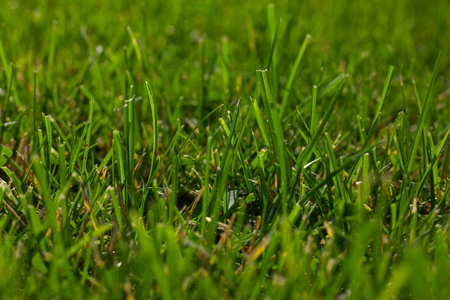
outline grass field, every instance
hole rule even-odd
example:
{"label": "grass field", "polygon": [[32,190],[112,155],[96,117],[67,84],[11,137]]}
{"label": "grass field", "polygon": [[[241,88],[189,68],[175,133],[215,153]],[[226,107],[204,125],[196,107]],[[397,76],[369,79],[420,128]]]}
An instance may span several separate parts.
{"label": "grass field", "polygon": [[147,299],[450,299],[449,221],[450,199],[450,4],[447,0],[349,1],[247,1],[179,0],[130,2],[118,0],[34,1],[0,1],[0,299]]}

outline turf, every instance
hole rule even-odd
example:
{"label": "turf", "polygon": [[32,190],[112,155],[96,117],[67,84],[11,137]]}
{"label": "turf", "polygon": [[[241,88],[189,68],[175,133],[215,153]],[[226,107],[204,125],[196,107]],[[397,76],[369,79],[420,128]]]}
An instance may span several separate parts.
{"label": "turf", "polygon": [[435,0],[430,5],[418,0],[330,1],[180,1],[35,1],[0,1],[0,274],[0,298],[37,299],[81,298],[118,299],[257,299],[450,299],[449,276],[450,123],[448,119],[450,108],[450,4],[445,0]]}

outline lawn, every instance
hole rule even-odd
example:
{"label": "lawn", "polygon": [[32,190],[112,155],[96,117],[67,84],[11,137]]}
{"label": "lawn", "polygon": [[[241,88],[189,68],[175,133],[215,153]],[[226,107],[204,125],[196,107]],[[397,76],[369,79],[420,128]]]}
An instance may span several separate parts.
{"label": "lawn", "polygon": [[33,1],[0,1],[0,299],[438,299],[450,299],[449,221],[450,199],[450,3],[446,1],[397,0],[251,1],[177,0],[132,2],[123,0]]}

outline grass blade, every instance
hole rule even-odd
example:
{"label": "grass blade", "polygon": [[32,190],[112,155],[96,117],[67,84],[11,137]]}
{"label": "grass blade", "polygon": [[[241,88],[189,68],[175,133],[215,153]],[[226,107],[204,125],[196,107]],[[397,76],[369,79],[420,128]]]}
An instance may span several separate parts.
{"label": "grass blade", "polygon": [[424,128],[424,124],[428,112],[428,108],[430,100],[430,94],[436,78],[437,70],[440,61],[441,53],[439,54],[434,67],[430,84],[429,85],[426,97],[423,106],[422,111],[416,130],[414,137],[413,143],[409,157],[407,167],[407,171],[410,175],[413,172],[415,159],[419,144],[421,135]]}

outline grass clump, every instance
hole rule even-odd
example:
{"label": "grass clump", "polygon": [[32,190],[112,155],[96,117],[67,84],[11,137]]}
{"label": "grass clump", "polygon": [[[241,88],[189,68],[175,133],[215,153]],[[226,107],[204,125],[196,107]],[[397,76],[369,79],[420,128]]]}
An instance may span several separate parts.
{"label": "grass clump", "polygon": [[449,108],[448,2],[443,0],[425,6],[419,1],[349,1],[295,2],[289,1],[248,3],[211,1],[156,1],[133,4],[117,1],[3,1],[0,5],[0,271],[0,293],[4,298],[201,298],[302,298],[345,299],[448,298],[449,198]]}

